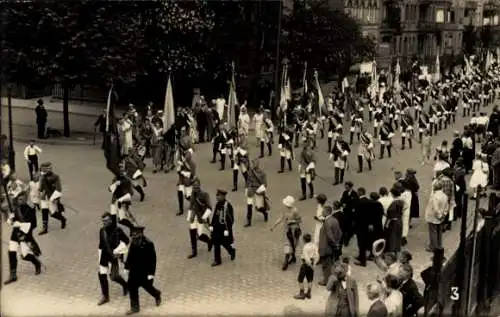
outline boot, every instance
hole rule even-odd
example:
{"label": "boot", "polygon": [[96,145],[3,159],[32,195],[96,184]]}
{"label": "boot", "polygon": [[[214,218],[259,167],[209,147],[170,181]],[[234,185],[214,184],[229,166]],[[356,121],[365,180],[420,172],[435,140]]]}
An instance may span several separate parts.
{"label": "boot", "polygon": [[7,285],[17,281],[17,252],[9,251],[8,254],[9,265],[10,273],[10,277],[4,283],[4,285]]}
{"label": "boot", "polygon": [[260,208],[256,210],[263,214],[264,218],[264,221],[267,222],[268,222],[268,218],[269,214],[267,210],[264,208]]}
{"label": "boot", "polygon": [[302,300],[306,299],[306,295],[303,289],[300,289],[299,294],[295,295],[294,298],[294,299],[301,300]]}
{"label": "boot", "polygon": [[371,172],[372,169],[372,161],[371,160],[367,160],[368,167]]}
{"label": "boot", "polygon": [[287,159],[287,160],[289,171],[292,171],[292,160],[291,159]]}
{"label": "boot", "polygon": [[41,263],[38,259],[38,258],[33,255],[33,254],[29,254],[23,258],[25,260],[32,263],[35,267],[35,275],[39,275],[41,272]]}
{"label": "boot", "polygon": [[384,157],[384,155],[385,145],[381,144],[380,147],[380,152],[379,159],[383,159]]}
{"label": "boot", "polygon": [[334,181],[333,185],[337,185],[339,184],[340,174],[340,169],[336,167],[335,166],[334,173]]}
{"label": "boot", "polygon": [[281,158],[280,156],[280,171],[279,169],[278,173],[284,173],[285,159],[286,158],[282,156]]}
{"label": "boot", "polygon": [[101,299],[100,300],[97,305],[100,305],[98,306],[105,304],[109,302],[109,284],[108,279],[106,274],[98,274],[98,277],[100,284],[102,295]]}
{"label": "boot", "polygon": [[358,173],[362,173],[363,171],[363,157],[358,155],[357,157],[358,161]]}
{"label": "boot", "polygon": [[287,254],[286,253],[285,258],[282,266],[282,270],[285,271],[286,271],[289,265],[290,257],[290,256],[291,255]]}
{"label": "boot", "polygon": [[310,195],[309,193],[309,198],[312,198],[310,199],[314,198],[314,186],[312,182],[308,184]]}
{"label": "boot", "polygon": [[301,177],[300,180],[302,196],[300,199],[302,201],[307,199],[306,188],[307,187],[306,184],[306,178]]}
{"label": "boot", "polygon": [[[141,186],[146,187],[147,187],[148,184],[145,178],[143,177],[142,176],[142,181],[143,185]],[[163,166],[162,169],[163,171]]]}
{"label": "boot", "polygon": [[264,145],[265,145],[263,141],[260,141],[260,154],[259,158],[263,158],[264,156]]}
{"label": "boot", "polygon": [[246,184],[248,180],[248,172],[244,172],[242,173],[245,183]]}
{"label": "boot", "polygon": [[238,190],[238,175],[239,171],[233,169],[233,187],[232,191],[234,192]]}
{"label": "boot", "polygon": [[247,206],[247,214],[246,212],[247,223],[243,226],[245,227],[249,227],[251,226],[253,210],[253,206],[249,204]]}
{"label": "boot", "polygon": [[349,143],[351,146],[353,144],[353,140],[354,132],[350,132]]}
{"label": "boot", "polygon": [[221,158],[220,163],[221,163],[220,170],[224,170],[225,168],[226,155],[225,154],[221,154]]}
{"label": "boot", "polygon": [[48,226],[49,214],[49,210],[47,209],[42,209],[42,219],[43,225],[42,229],[39,233],[39,235],[43,235],[47,233],[48,233]]}
{"label": "boot", "polygon": [[422,139],[423,133],[421,132],[419,132],[419,143],[422,143]]}
{"label": "boot", "polygon": [[56,212],[50,216],[54,217],[52,218],[58,219],[61,223],[61,229],[65,229],[66,225],[66,221],[67,221],[65,217],[60,212]]}
{"label": "boot", "polygon": [[390,145],[388,145],[387,148],[388,157],[391,158],[391,150],[392,146]]}
{"label": "boot", "polygon": [[361,136],[360,132],[357,132],[357,141],[360,142],[360,136]]}
{"label": "boot", "polygon": [[272,145],[271,143],[267,143],[268,151],[268,156],[272,156]]}
{"label": "boot", "polygon": [[332,145],[332,138],[329,137],[327,143],[327,153],[330,153]]}
{"label": "boot", "polygon": [[401,149],[404,150],[405,150],[406,139],[407,138],[403,137],[401,139],[402,144]]}
{"label": "boot", "polygon": [[412,140],[410,137],[408,140],[409,148],[412,149]]}
{"label": "boot", "polygon": [[340,183],[343,183],[344,181],[344,179],[345,169],[340,169]]}
{"label": "boot", "polygon": [[120,219],[118,223],[130,229],[131,230],[135,227],[131,222],[129,219],[125,218],[121,219]]}
{"label": "boot", "polygon": [[186,258],[191,259],[197,256],[197,230],[195,229],[190,229],[189,232],[191,247],[192,251],[190,255]]}
{"label": "boot", "polygon": [[311,288],[308,288],[308,289],[305,295],[307,299],[311,299]]}
{"label": "boot", "polygon": [[179,208],[179,211],[175,214],[178,216],[182,215],[184,211],[184,197],[183,192],[178,190],[177,192],[177,196]]}
{"label": "boot", "polygon": [[141,186],[139,185],[135,186],[134,185],[135,190],[140,194],[140,199],[141,203],[143,200],[144,202],[145,194]]}

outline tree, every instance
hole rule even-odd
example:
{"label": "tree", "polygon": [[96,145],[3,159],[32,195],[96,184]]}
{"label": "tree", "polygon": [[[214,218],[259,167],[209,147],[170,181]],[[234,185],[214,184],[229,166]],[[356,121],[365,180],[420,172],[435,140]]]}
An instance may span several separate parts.
{"label": "tree", "polygon": [[291,61],[291,65],[301,65],[305,60],[311,68],[317,68],[319,72],[324,72],[323,76],[335,73],[339,74],[341,78],[348,72],[350,66],[354,63],[373,58],[374,54],[374,45],[372,41],[363,37],[358,26],[354,20],[344,13],[339,11],[330,9],[325,2],[310,2],[302,3],[296,2],[291,16],[284,21],[284,53]]}

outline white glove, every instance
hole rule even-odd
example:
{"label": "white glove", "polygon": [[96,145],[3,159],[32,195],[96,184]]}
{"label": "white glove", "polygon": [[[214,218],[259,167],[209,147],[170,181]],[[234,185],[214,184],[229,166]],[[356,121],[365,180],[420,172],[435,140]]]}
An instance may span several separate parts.
{"label": "white glove", "polygon": [[283,148],[282,144],[278,144],[278,148],[281,150]]}
{"label": "white glove", "polygon": [[210,232],[213,232],[213,227],[211,225],[209,228]]}
{"label": "white glove", "polygon": [[333,154],[330,153],[329,156],[329,161],[332,161],[333,159]]}
{"label": "white glove", "polygon": [[154,276],[152,275],[148,275],[147,278],[149,280],[153,280]]}
{"label": "white glove", "polygon": [[228,230],[225,230],[224,232],[224,236],[227,237],[229,236],[229,234]]}
{"label": "white glove", "polygon": [[298,164],[298,172],[300,172],[302,167],[301,164]]}
{"label": "white glove", "polygon": [[13,222],[12,226],[18,228],[22,225],[21,224],[19,221],[14,221],[16,222]]}

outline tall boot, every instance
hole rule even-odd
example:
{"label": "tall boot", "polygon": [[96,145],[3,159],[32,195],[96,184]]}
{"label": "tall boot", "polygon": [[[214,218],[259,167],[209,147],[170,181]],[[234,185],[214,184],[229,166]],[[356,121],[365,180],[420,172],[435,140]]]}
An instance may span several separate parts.
{"label": "tall boot", "polygon": [[143,187],[147,187],[148,184],[144,176],[141,177],[141,178],[143,185],[142,184]]}
{"label": "tall boot", "polygon": [[42,211],[42,229],[39,233],[39,235],[43,235],[47,233],[48,233],[48,228],[49,214],[49,210],[45,208],[43,208]]}
{"label": "tall boot", "polygon": [[233,187],[232,191],[234,192],[238,190],[238,175],[239,171],[233,169]]}
{"label": "tall boot", "polygon": [[263,141],[260,141],[260,154],[259,158],[263,158],[264,156],[264,145],[265,145]]}
{"label": "tall boot", "polygon": [[10,275],[8,279],[4,282],[4,285],[7,285],[17,281],[17,252],[13,251],[9,251],[8,253],[9,267],[10,271]]}
{"label": "tall boot", "polygon": [[183,214],[184,212],[184,198],[183,191],[178,190],[177,193],[177,198],[178,202],[179,210],[176,215],[178,216]]}
{"label": "tall boot", "polygon": [[188,257],[188,259],[191,259],[197,256],[197,229],[190,229],[189,232],[191,248],[191,253]]}
{"label": "tall boot", "polygon": [[246,212],[247,223],[243,226],[245,227],[249,227],[251,226],[253,210],[253,205],[249,204],[247,204],[247,214]]}
{"label": "tall boot", "polygon": [[349,140],[349,144],[352,145],[353,143],[353,139],[354,133],[352,130],[350,133]]}
{"label": "tall boot", "polygon": [[302,197],[299,199],[302,201],[307,199],[307,195],[306,190],[307,188],[306,179],[305,177],[301,177],[300,179],[300,183],[301,187]]}
{"label": "tall boot", "polygon": [[381,144],[380,147],[380,152],[379,159],[383,159],[384,157],[384,155],[385,145]]}
{"label": "tall boot", "polygon": [[299,147],[299,141],[300,135],[301,134],[297,133],[295,135],[295,143],[294,147],[297,148]]}
{"label": "tall boot", "polygon": [[35,275],[39,275],[41,272],[41,265],[42,267],[40,260],[32,254],[28,254],[22,259],[29,262],[30,262],[34,265],[35,269]]}
{"label": "tall boot", "polygon": [[217,153],[218,151],[216,146],[214,144],[213,149],[212,156],[212,160],[209,162],[213,164],[214,163],[216,163],[216,159]]}
{"label": "tall boot", "polygon": [[371,159],[368,159],[367,162],[368,167],[371,172],[372,169],[372,163]]}
{"label": "tall boot", "polygon": [[279,169],[278,173],[284,173],[285,159],[285,157],[281,156],[280,159],[280,171]]}
{"label": "tall boot", "polygon": [[360,138],[361,134],[360,132],[357,132],[357,141],[360,142]]}
{"label": "tall boot", "polygon": [[269,141],[267,144],[268,152],[268,156],[272,156],[272,151],[273,153],[272,149],[272,145]]}
{"label": "tall boot", "polygon": [[405,150],[406,140],[406,138],[404,137],[402,137],[401,140],[402,143],[400,144],[402,145],[401,148],[403,150]]}
{"label": "tall boot", "polygon": [[245,185],[248,180],[248,172],[244,172],[242,173],[245,183]]}
{"label": "tall boot", "polygon": [[419,143],[422,143],[422,139],[423,133],[421,132],[419,132]]}
{"label": "tall boot", "polygon": [[340,169],[340,182],[341,184],[345,181],[344,180],[345,169]]}
{"label": "tall boot", "polygon": [[56,219],[58,219],[61,223],[61,229],[64,229],[66,226],[66,222],[67,220],[61,212],[56,212],[51,215],[51,216]]}
{"label": "tall boot", "polygon": [[391,151],[392,145],[387,145],[387,149],[388,157],[391,158]]}
{"label": "tall boot", "polygon": [[145,194],[141,186],[139,185],[135,186],[134,185],[134,189],[138,192],[140,196],[140,200],[141,202],[144,201],[145,195]]}
{"label": "tall boot", "polygon": [[292,171],[292,159],[287,159],[287,160],[289,171]]}
{"label": "tall boot", "polygon": [[330,153],[332,146],[332,138],[328,137],[327,145],[328,147],[327,149],[327,153]]}
{"label": "tall boot", "polygon": [[358,164],[358,173],[362,173],[363,171],[363,156],[359,155],[357,156]]}
{"label": "tall boot", "polygon": [[335,185],[339,184],[340,176],[340,169],[336,167],[335,166],[334,173],[334,181],[333,185]]}
{"label": "tall boot", "polygon": [[437,135],[438,133],[438,125],[436,124],[434,124],[434,135]]}
{"label": "tall boot", "polygon": [[410,136],[408,139],[409,148],[412,149],[412,139]]}
{"label": "tall boot", "polygon": [[282,267],[282,270],[285,271],[286,271],[289,265],[290,257],[290,255],[288,254],[286,254],[284,260]]}
{"label": "tall boot", "polygon": [[225,154],[221,154],[221,158],[220,163],[221,163],[220,170],[224,170],[225,168],[226,156]]}
{"label": "tall boot", "polygon": [[121,219],[120,219],[118,223],[121,225],[126,227],[130,229],[131,230],[135,227],[129,219],[125,218]]}
{"label": "tall boot", "polygon": [[102,296],[100,300],[97,305],[100,305],[98,306],[105,304],[109,302],[109,283],[108,278],[106,274],[98,274],[98,277],[101,289]]}
{"label": "tall boot", "polygon": [[314,198],[314,185],[311,180],[311,183],[308,184],[309,190],[309,198]]}

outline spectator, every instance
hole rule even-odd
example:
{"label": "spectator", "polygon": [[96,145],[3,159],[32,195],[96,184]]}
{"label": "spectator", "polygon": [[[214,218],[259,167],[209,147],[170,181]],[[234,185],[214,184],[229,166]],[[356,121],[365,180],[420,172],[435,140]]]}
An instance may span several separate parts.
{"label": "spectator", "polygon": [[[299,287],[300,290],[298,294],[293,297],[296,299],[304,299],[306,298],[311,299],[311,292],[314,274],[314,267],[317,263],[319,259],[318,248],[316,244],[312,242],[312,238],[310,234],[304,234],[303,239],[304,245],[301,258],[302,260],[302,265],[301,265],[298,277]],[[304,292],[304,287],[303,283],[305,278],[307,281],[307,292]]]}
{"label": "spectator", "polygon": [[[329,206],[325,206],[323,210],[324,221],[320,231],[318,249],[319,247],[320,262],[323,272],[323,280],[318,284],[325,286],[331,273],[331,269],[334,263],[338,260],[341,255],[342,249],[342,231],[340,227],[338,219],[333,214],[333,209]],[[334,207],[340,207],[340,202],[334,202]]]}
{"label": "spectator", "polygon": [[333,273],[330,277],[326,286],[327,289],[330,293],[326,305],[325,316],[332,317],[355,317],[359,316],[359,311],[358,290],[356,281],[352,277],[347,275],[347,265],[343,263],[339,263],[334,269]]}
{"label": "spectator", "polygon": [[44,139],[45,137],[46,131],[46,127],[48,114],[44,106],[44,103],[42,99],[38,99],[37,104],[38,104],[36,108],[35,109],[37,128],[37,134],[39,139]]}
{"label": "spectator", "polygon": [[386,187],[382,187],[379,189],[379,193],[380,197],[378,200],[382,205],[384,209],[384,215],[382,219],[382,223],[385,227],[385,225],[387,218],[387,211],[394,199],[393,198],[389,193]]}
{"label": "spectator", "polygon": [[402,282],[399,289],[402,295],[403,299],[403,317],[413,317],[417,315],[418,310],[422,307],[424,303],[424,299],[422,295],[421,295],[415,282],[412,278],[413,274],[413,268],[408,264],[403,264],[401,267],[401,278]]}
{"label": "spectator", "polygon": [[368,312],[367,317],[387,317],[388,313],[387,308],[381,298],[382,294],[382,289],[380,283],[370,283],[367,288],[367,298],[371,301],[371,305]]}
{"label": "spectator", "polygon": [[392,317],[403,317],[403,298],[401,293],[398,289],[400,285],[400,280],[395,276],[390,274],[385,277],[385,284],[387,296],[384,302],[386,306],[388,311],[388,315]]}
{"label": "spectator", "polygon": [[396,253],[400,252],[401,248],[402,234],[402,218],[404,206],[404,202],[400,199],[401,193],[397,188],[391,188],[391,195],[393,200],[387,211],[387,218],[385,226],[385,230],[384,234],[386,238],[386,252],[392,252]]}
{"label": "spectator", "polygon": [[433,191],[431,194],[429,202],[426,208],[425,215],[425,219],[429,226],[429,245],[426,249],[426,251],[431,252],[438,248],[442,248],[442,224],[445,217],[449,208],[448,198],[443,191],[443,184],[440,182],[434,182],[433,187]]}

